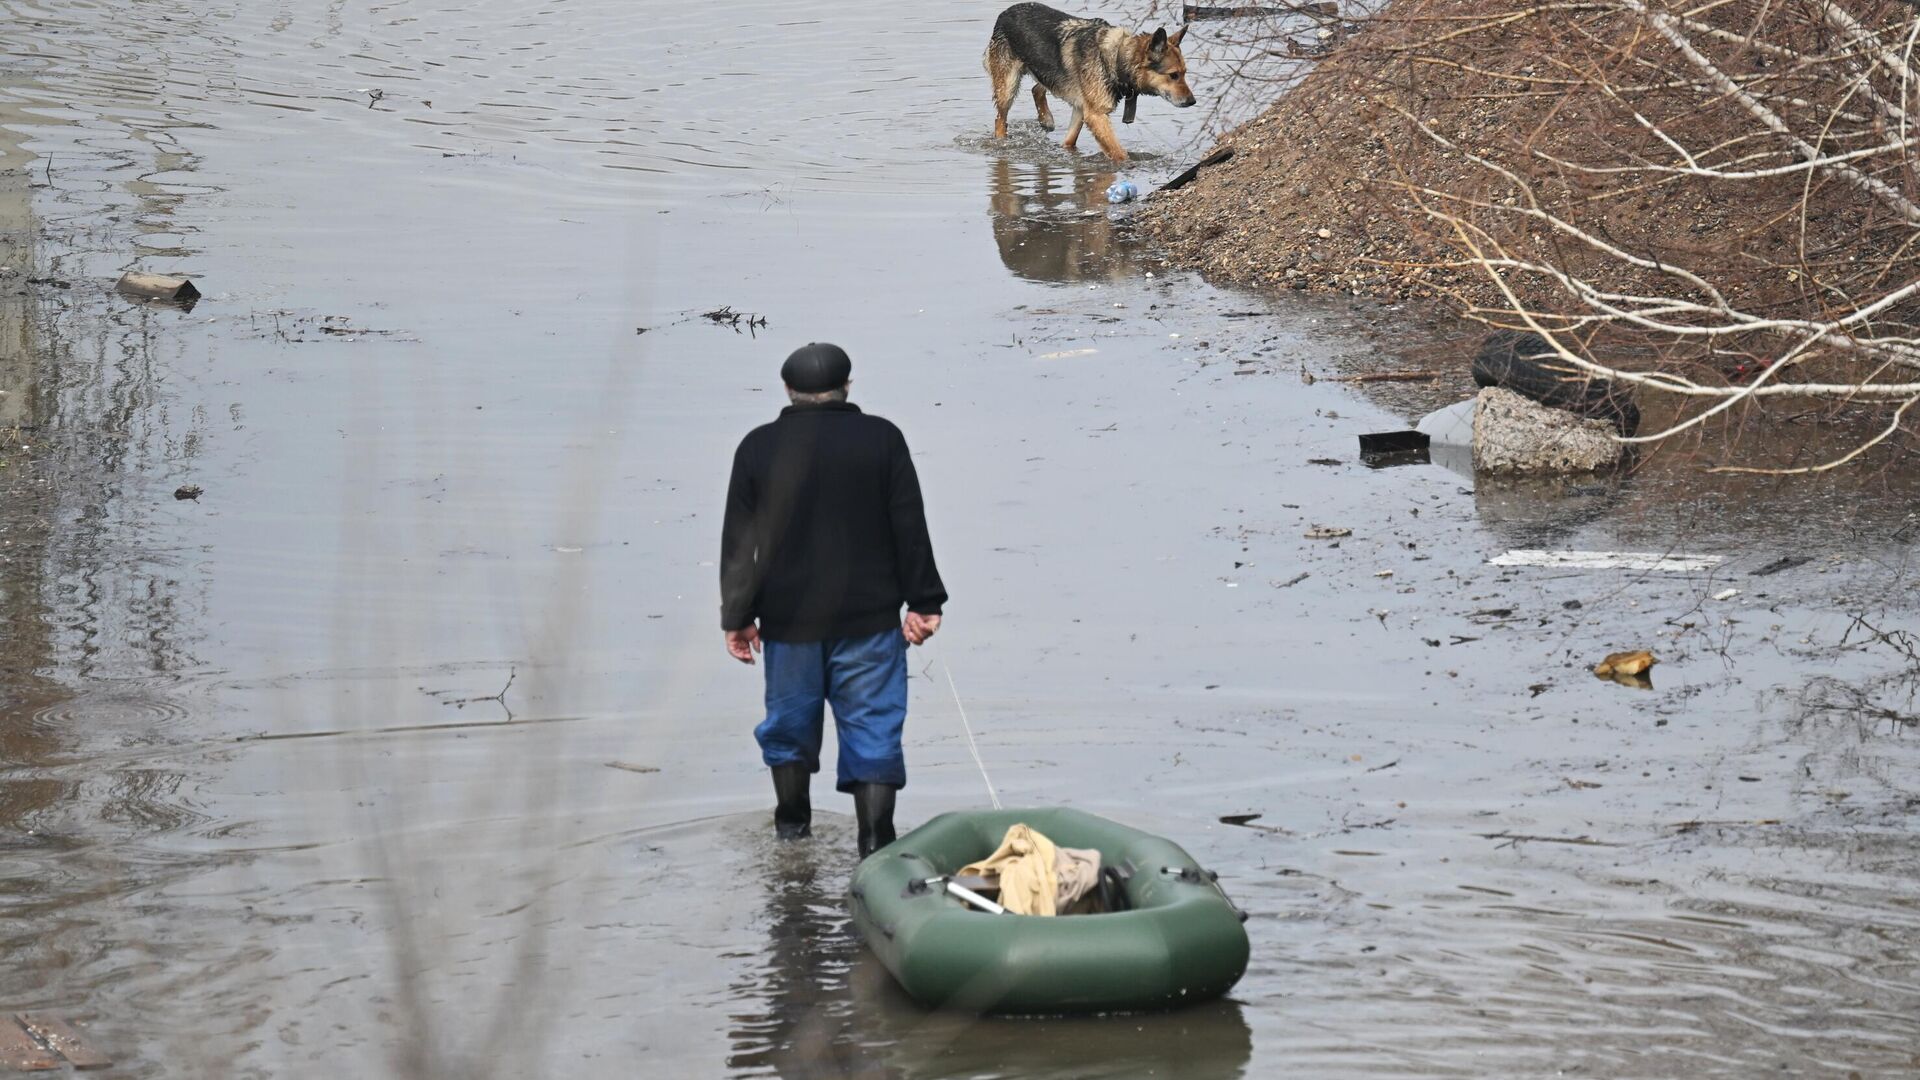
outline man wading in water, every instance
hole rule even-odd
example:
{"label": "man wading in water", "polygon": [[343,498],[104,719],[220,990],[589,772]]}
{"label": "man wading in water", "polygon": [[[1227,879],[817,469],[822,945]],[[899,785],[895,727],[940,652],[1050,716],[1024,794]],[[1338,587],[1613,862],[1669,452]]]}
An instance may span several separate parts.
{"label": "man wading in water", "polygon": [[837,789],[854,795],[861,858],[893,841],[894,794],[906,783],[901,737],[907,706],[906,647],[924,642],[938,630],[946,594],[934,562],[917,476],[904,438],[896,426],[847,402],[851,361],[838,346],[813,342],[791,353],[781,371],[791,403],[775,421],[749,432],[735,453],[723,527],[721,565],[722,623],[729,654],[747,665],[764,646],[766,719],[754,730],[776,791],[775,826],[781,840],[810,835],[809,778],[819,767],[825,703],[832,705],[839,742]]}

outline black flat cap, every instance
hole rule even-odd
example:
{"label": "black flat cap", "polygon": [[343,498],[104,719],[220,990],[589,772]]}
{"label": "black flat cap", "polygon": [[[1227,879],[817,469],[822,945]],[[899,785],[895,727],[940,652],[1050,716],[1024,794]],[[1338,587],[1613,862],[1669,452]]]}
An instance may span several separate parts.
{"label": "black flat cap", "polygon": [[846,352],[834,344],[816,342],[805,345],[791,353],[782,366],[781,375],[785,384],[793,390],[804,393],[819,393],[837,389],[847,384],[851,371],[851,362]]}

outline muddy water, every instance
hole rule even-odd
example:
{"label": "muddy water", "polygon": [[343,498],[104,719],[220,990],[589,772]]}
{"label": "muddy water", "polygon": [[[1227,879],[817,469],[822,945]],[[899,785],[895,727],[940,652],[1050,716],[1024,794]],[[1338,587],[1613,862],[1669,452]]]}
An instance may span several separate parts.
{"label": "muddy water", "polygon": [[[1025,124],[995,145],[977,59],[991,12],[975,5],[704,5],[4,3],[5,297],[0,658],[0,1002],[83,1019],[128,1076],[471,1075],[1087,1076],[1902,1075],[1920,1067],[1920,893],[1916,893],[1912,483],[1885,461],[1851,479],[1721,486],[1669,465],[1617,486],[1484,487],[1439,467],[1369,471],[1352,462],[1355,434],[1405,426],[1412,405],[1296,373],[1345,369],[1406,340],[1404,314],[1376,305],[1221,295],[1156,263],[1099,200],[1113,173]],[[1253,911],[1254,965],[1230,1002],[1168,1016],[1012,1023],[926,1015],[902,999],[848,933],[840,895],[851,866],[849,823],[824,813],[818,843],[775,849],[751,735],[757,681],[719,652],[712,563],[727,456],[740,433],[775,411],[779,357],[809,338],[839,340],[856,358],[856,400],[902,424],[917,452],[953,608],[916,689],[906,821],[983,801],[944,681],[950,667],[1008,803],[1069,802],[1179,838]],[[1711,574],[1497,569],[1484,560],[1514,545],[1702,551],[1728,556]],[[1202,117],[1149,101],[1122,135],[1147,183],[1191,157]],[[131,307],[102,288],[127,266],[191,273],[209,296],[190,312]],[[1598,682],[1584,668],[1604,652],[1643,645],[1661,655],[1651,692]],[[699,317],[724,305],[768,319],[750,333]],[[1227,63],[1194,34],[1197,92]],[[1315,523],[1353,528],[1338,544],[1301,537]],[[1259,812],[1264,831],[1218,825],[1220,814]],[[1755,578],[1782,555],[1814,561]]]}

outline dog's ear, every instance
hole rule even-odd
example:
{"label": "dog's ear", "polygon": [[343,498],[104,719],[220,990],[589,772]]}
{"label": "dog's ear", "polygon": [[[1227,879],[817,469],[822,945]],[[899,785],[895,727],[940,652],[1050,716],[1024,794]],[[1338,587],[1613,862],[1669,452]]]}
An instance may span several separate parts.
{"label": "dog's ear", "polygon": [[1169,38],[1166,30],[1162,27],[1156,29],[1149,44],[1148,55],[1150,62],[1157,63],[1163,58]]}
{"label": "dog's ear", "polygon": [[1169,37],[1169,43],[1176,47],[1179,47],[1189,27],[1188,25],[1182,25],[1180,29]]}

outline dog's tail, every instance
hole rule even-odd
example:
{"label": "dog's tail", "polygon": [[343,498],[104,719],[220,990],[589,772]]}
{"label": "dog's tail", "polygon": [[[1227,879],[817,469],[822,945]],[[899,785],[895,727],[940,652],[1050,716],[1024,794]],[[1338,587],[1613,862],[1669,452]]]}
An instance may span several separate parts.
{"label": "dog's tail", "polygon": [[1010,51],[1009,42],[996,26],[982,55],[981,62],[983,69],[991,76],[994,72],[994,64],[993,59],[996,52],[1002,54],[1003,58],[1010,58]]}
{"label": "dog's tail", "polygon": [[999,52],[1005,62],[1013,59],[1012,46],[1003,25],[1007,15],[1003,12],[1000,18],[996,21],[981,59],[982,66],[991,76],[994,72],[994,55]]}

